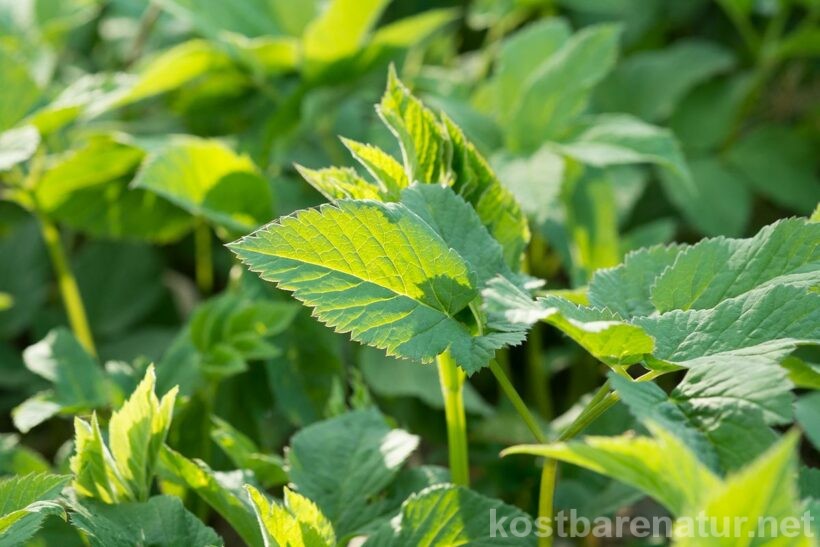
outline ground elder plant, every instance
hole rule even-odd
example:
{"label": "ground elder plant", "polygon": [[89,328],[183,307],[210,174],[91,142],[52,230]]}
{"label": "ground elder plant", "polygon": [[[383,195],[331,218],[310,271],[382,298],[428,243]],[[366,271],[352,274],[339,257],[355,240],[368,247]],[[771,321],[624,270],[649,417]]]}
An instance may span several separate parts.
{"label": "ground elder plant", "polygon": [[[489,365],[537,439],[545,438],[501,369],[492,361],[494,351],[520,342],[528,326],[540,320],[553,324],[612,369],[612,377],[558,438],[570,439],[621,397],[635,416],[653,430],[663,428],[680,436],[707,469],[735,470],[762,455],[778,438],[770,427],[792,422],[793,387],[779,362],[802,344],[817,343],[820,303],[817,297],[820,224],[810,219],[790,219],[771,225],[749,240],[714,239],[691,246],[658,247],[630,254],[622,266],[597,273],[579,302],[556,296],[533,297],[531,290],[538,282],[513,271],[504,259],[504,245],[492,235],[510,233],[480,214],[483,195],[497,191],[496,219],[505,203],[507,219],[521,218],[522,213],[497,182],[486,163],[447,118],[440,122],[392,75],[377,111],[401,143],[402,163],[381,150],[356,143],[345,144],[376,180],[366,180],[349,169],[301,170],[306,179],[334,203],[286,216],[229,246],[252,271],[290,291],[330,327],[396,356],[425,363],[437,361],[446,408],[451,472],[455,484],[468,484],[466,429],[462,396],[463,376]],[[550,518],[556,464],[548,459],[544,467],[540,516]],[[682,368],[688,371],[670,397],[650,380]],[[551,455],[550,448],[518,447],[506,452]],[[507,246],[526,242],[527,232],[521,229]],[[634,379],[629,367],[640,363],[646,372]],[[589,468],[598,469],[598,458],[590,457]],[[522,251],[514,245],[513,262]],[[557,458],[579,463],[568,455]]]}
{"label": "ground elder plant", "polygon": [[0,547],[359,547],[552,546],[811,547],[820,533],[820,223],[816,109],[817,6],[805,1],[550,2],[335,0],[63,0],[0,0],[0,455]]}

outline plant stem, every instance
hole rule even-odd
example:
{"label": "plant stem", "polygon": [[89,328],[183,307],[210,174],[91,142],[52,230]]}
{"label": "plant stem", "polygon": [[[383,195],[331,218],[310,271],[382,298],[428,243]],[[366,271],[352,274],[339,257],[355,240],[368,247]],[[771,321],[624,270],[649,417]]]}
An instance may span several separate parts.
{"label": "plant stem", "polygon": [[490,369],[498,382],[502,390],[511,402],[513,406],[537,441],[545,444],[548,440],[541,430],[536,420],[533,416],[500,365],[494,359],[490,363]]}
{"label": "plant stem", "polygon": [[142,54],[149,37],[158,20],[162,10],[159,5],[150,1],[140,21],[138,30],[125,61],[126,66],[129,67],[135,63],[139,59]]}
{"label": "plant stem", "polygon": [[469,486],[469,470],[466,419],[463,400],[463,386],[465,379],[465,374],[457,365],[448,350],[437,357],[437,362],[442,392],[444,400],[448,439],[449,461],[452,482],[458,485]]}
{"label": "plant stem", "polygon": [[[537,442],[542,443],[548,442],[547,436],[543,433],[536,420],[498,363],[494,359],[490,364],[490,368],[501,388],[533,435]],[[554,460],[545,460],[542,470],[540,484],[538,510],[538,517],[542,522],[547,518],[551,521],[553,514],[553,501],[558,463]],[[539,541],[539,547],[550,547],[552,543],[551,537],[541,537]]]}
{"label": "plant stem", "polygon": [[[559,435],[558,440],[563,441],[570,440],[582,432],[587,427],[621,399],[616,391],[610,391],[610,382],[606,381],[599,389],[583,410],[569,426]],[[631,381],[638,382],[646,382],[654,379],[667,373],[669,371],[650,370],[650,371]]]}
{"label": "plant stem", "polygon": [[[539,522],[543,522],[546,518],[551,525],[554,512],[554,495],[557,479],[557,460],[551,459],[544,459],[540,481],[538,511],[538,516]],[[538,547],[552,547],[553,543],[553,537],[551,533],[550,535],[538,536]]]}
{"label": "plant stem", "polygon": [[71,328],[78,340],[92,355],[96,355],[96,350],[81,295],[75,278],[71,270],[61,241],[60,234],[56,226],[43,216],[38,214],[37,217],[40,225],[43,238],[49,253]]}
{"label": "plant stem", "polygon": [[198,288],[202,294],[209,294],[213,288],[213,273],[211,233],[207,224],[199,218],[196,223],[194,234],[195,244],[195,275]]}

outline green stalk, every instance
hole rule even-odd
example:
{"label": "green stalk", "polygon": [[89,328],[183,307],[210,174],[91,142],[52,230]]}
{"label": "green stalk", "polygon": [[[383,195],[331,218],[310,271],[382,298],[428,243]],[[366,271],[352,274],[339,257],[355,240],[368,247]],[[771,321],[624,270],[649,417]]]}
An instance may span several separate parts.
{"label": "green stalk", "polygon": [[207,224],[199,218],[196,223],[194,234],[195,244],[195,275],[198,288],[202,294],[209,294],[213,288],[213,266],[211,232]]}
{"label": "green stalk", "polygon": [[55,225],[43,216],[38,214],[37,217],[40,225],[43,238],[49,253],[70,325],[77,339],[92,355],[96,355],[96,350],[81,295],[75,278],[70,268],[62,243],[59,232]]}
{"label": "green stalk", "polygon": [[[529,410],[500,365],[494,359],[490,364],[490,369],[505,394],[538,443],[547,443],[548,439],[543,433],[535,418]],[[553,494],[555,487],[557,464],[556,460],[545,460],[542,470],[539,495],[538,514],[538,519],[552,519],[553,511]],[[552,538],[539,538],[539,547],[550,547]]]}
{"label": "green stalk", "polygon": [[[547,521],[552,524],[554,509],[554,496],[557,480],[557,460],[551,459],[544,459],[540,481],[539,495],[538,516],[541,522]],[[552,547],[553,543],[553,535],[538,537],[538,547]]]}
{"label": "green stalk", "polygon": [[504,393],[508,398],[519,415],[538,443],[545,443],[549,442],[547,438],[543,433],[538,423],[501,367],[496,360],[492,360],[489,366],[491,371],[495,377]]}
{"label": "green stalk", "polygon": [[469,486],[469,470],[466,419],[463,398],[463,387],[465,379],[465,373],[459,368],[448,350],[437,357],[437,362],[442,392],[444,399],[448,441],[449,461],[452,482],[458,485]]}

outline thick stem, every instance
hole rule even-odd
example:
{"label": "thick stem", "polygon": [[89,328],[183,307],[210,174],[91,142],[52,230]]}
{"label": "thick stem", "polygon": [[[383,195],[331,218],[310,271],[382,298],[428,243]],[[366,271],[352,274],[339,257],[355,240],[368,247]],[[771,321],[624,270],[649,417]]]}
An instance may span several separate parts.
{"label": "thick stem", "polygon": [[47,247],[71,328],[78,340],[92,355],[96,355],[96,350],[81,295],[75,278],[70,268],[62,243],[59,232],[55,225],[43,216],[37,215],[43,238]]}
{"label": "thick stem", "polygon": [[[551,528],[554,510],[554,495],[557,479],[557,460],[551,459],[544,459],[540,481],[538,512],[539,523],[548,522]],[[552,547],[553,543],[553,536],[551,534],[538,537],[538,547]]]}
{"label": "thick stem", "polygon": [[203,220],[199,219],[196,224],[194,233],[195,245],[195,273],[197,285],[202,294],[209,294],[213,288],[213,271],[212,248],[211,233],[209,227]]}
{"label": "thick stem", "polygon": [[458,485],[469,486],[469,471],[466,420],[463,399],[463,386],[465,379],[465,374],[457,365],[448,350],[437,357],[437,361],[442,393],[444,400],[448,439],[449,461],[452,482]]}

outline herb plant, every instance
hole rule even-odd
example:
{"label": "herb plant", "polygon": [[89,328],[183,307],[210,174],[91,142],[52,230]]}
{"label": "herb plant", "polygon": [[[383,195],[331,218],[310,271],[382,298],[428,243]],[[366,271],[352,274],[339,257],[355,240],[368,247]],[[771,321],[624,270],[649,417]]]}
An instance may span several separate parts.
{"label": "herb plant", "polygon": [[[355,546],[553,545],[812,546],[820,529],[820,367],[820,183],[817,176],[816,46],[818,9],[812,2],[664,1],[447,2],[237,0],[226,4],[196,0],[0,0],[0,407],[0,546]],[[619,538],[609,524],[660,517],[670,524],[654,539],[634,530]],[[697,527],[702,519],[733,525],[719,533]]]}

